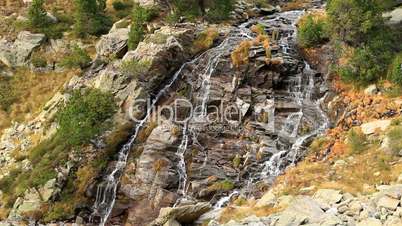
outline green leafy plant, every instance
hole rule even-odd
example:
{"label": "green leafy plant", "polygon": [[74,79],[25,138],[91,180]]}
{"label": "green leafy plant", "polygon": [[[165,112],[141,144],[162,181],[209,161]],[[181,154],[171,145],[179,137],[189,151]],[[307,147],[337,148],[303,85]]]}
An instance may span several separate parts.
{"label": "green leafy plant", "polygon": [[374,35],[384,27],[384,19],[382,16],[382,7],[379,5],[377,0],[330,0],[327,4],[328,21],[330,25],[332,37],[335,39],[340,40],[354,47],[364,44]]}
{"label": "green leafy plant", "polygon": [[74,45],[72,48],[72,50],[71,54],[68,55],[63,58],[60,63],[60,66],[70,68],[84,68],[88,66],[91,61],[91,59],[85,50],[81,49],[78,45]]}
{"label": "green leafy plant", "polygon": [[392,63],[389,68],[388,73],[388,79],[397,84],[400,86],[402,86],[402,53],[398,53],[394,58]]}
{"label": "green leafy plant", "polygon": [[147,8],[143,7],[138,4],[135,4],[133,8],[132,17],[132,21],[131,28],[129,34],[128,45],[129,49],[135,49],[138,45],[144,38],[145,32],[144,26],[146,22],[150,21],[152,18],[156,16],[156,12],[155,10],[151,8]]}
{"label": "green leafy plant", "polygon": [[67,138],[66,142],[71,145],[79,145],[87,142],[105,129],[104,122],[113,115],[116,109],[113,97],[110,93],[105,93],[95,89],[90,89],[86,90],[79,90],[73,92],[66,106],[58,113],[57,120],[59,127],[58,132],[61,136]]}
{"label": "green leafy plant", "polygon": [[47,62],[45,58],[41,56],[37,55],[33,55],[31,58],[31,62],[34,67],[37,68],[42,68],[47,66]]}
{"label": "green leafy plant", "polygon": [[104,8],[105,6],[103,1],[89,0],[74,0],[75,11],[74,16],[75,21],[74,28],[75,32],[78,37],[83,37],[88,34],[93,35],[97,35],[97,36],[102,34],[107,33],[112,24],[112,22],[110,18],[104,14]]}
{"label": "green leafy plant", "polygon": [[28,19],[30,26],[37,28],[41,28],[45,26],[49,23],[49,19],[48,19],[46,11],[44,8],[44,0],[33,0],[31,5],[28,10]]}
{"label": "green leafy plant", "polygon": [[212,6],[207,13],[207,15],[206,15],[208,20],[216,22],[228,19],[230,15],[230,12],[234,9],[234,5],[235,1],[233,0],[214,0]]}
{"label": "green leafy plant", "polygon": [[368,147],[368,142],[366,136],[359,130],[355,128],[353,128],[349,130],[347,137],[347,144],[350,150],[353,154],[359,154],[366,150]]}
{"label": "green leafy plant", "polygon": [[328,40],[328,33],[326,29],[327,26],[325,20],[321,18],[315,17],[311,14],[306,17],[306,19],[300,25],[298,29],[298,40],[299,44],[303,47],[312,47],[320,44],[327,40]]}
{"label": "green leafy plant", "polygon": [[0,108],[3,110],[7,111],[14,102],[16,100],[16,96],[12,88],[11,87],[11,79],[13,78],[2,76],[0,76]]}

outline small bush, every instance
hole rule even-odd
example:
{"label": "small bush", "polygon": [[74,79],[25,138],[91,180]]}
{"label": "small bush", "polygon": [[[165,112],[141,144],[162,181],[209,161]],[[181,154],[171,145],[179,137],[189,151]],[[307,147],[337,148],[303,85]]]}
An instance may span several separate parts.
{"label": "small bush", "polygon": [[328,139],[325,137],[319,137],[315,139],[314,140],[310,145],[308,150],[310,154],[316,155],[320,153],[325,147],[328,143]]}
{"label": "small bush", "polygon": [[400,53],[396,55],[391,65],[390,66],[388,73],[388,79],[396,84],[400,86],[402,86],[402,53]]}
{"label": "small bush", "polygon": [[107,33],[112,24],[111,18],[107,17],[104,12],[105,8],[105,1],[89,0],[74,0],[74,8],[75,6],[74,17],[75,20],[74,29],[75,32],[78,37],[84,37],[89,34],[90,35],[94,35],[99,36],[99,35]]}
{"label": "small bush", "polygon": [[201,15],[201,10],[196,0],[173,0],[172,3],[173,8],[173,12],[168,16],[168,20],[172,22],[176,22],[180,17],[184,17],[191,21],[192,20]]}
{"label": "small bush", "polygon": [[312,47],[320,44],[328,40],[328,34],[326,28],[326,23],[323,18],[315,17],[311,14],[306,17],[306,19],[300,25],[298,29],[298,40],[299,44],[303,47]]}
{"label": "small bush", "polygon": [[213,0],[213,5],[209,10],[207,13],[207,18],[208,20],[216,22],[228,19],[230,15],[230,13],[234,8],[234,0],[215,0],[214,2]]}
{"label": "small bush", "polygon": [[395,154],[399,154],[399,153],[402,149],[402,126],[398,125],[393,127],[392,127],[387,134],[387,135],[389,139],[389,146],[391,151]]}
{"label": "small bush", "polygon": [[0,76],[0,108],[3,110],[7,111],[15,101],[16,100],[16,96],[14,91],[11,87],[11,78],[3,76]]}
{"label": "small bush", "polygon": [[359,154],[366,150],[368,147],[368,142],[366,136],[359,130],[355,128],[353,128],[349,130],[347,137],[347,144],[352,154]]}
{"label": "small bush", "polygon": [[41,56],[35,55],[33,57],[32,55],[31,61],[32,65],[36,68],[43,68],[47,66],[47,62],[45,58]]}
{"label": "small bush", "polygon": [[65,137],[67,143],[71,145],[80,145],[87,142],[105,129],[104,122],[114,114],[116,108],[113,97],[110,93],[105,93],[95,89],[89,89],[82,92],[78,90],[73,92],[66,106],[58,113],[57,120],[59,127],[58,132],[61,137]]}
{"label": "small bush", "polygon": [[148,22],[154,18],[157,14],[156,10],[153,8],[147,8],[143,7],[138,4],[135,4],[133,8],[132,17],[132,21],[131,28],[129,33],[129,37],[128,44],[129,49],[135,49],[138,45],[144,38],[145,32],[144,26],[146,22]]}
{"label": "small bush", "polygon": [[128,8],[132,6],[132,5],[124,3],[125,2],[118,1],[114,1],[112,4],[113,8],[118,11],[127,9]]}
{"label": "small bush", "polygon": [[209,49],[214,43],[214,42],[219,35],[219,34],[216,28],[209,28],[207,29],[201,33],[199,35],[193,44],[193,52],[197,53],[203,50]]}
{"label": "small bush", "polygon": [[347,81],[351,81],[361,85],[365,85],[369,83],[375,82],[386,75],[386,72],[393,55],[392,50],[392,41],[388,34],[379,34],[373,38],[367,44],[362,46],[355,49],[353,54],[347,65],[340,68],[340,73],[343,80]]}
{"label": "small bush", "polygon": [[142,23],[132,23],[129,34],[128,46],[130,50],[136,49],[139,43],[143,40],[145,33],[145,31]]}
{"label": "small bush", "polygon": [[46,26],[49,24],[49,20],[47,16],[47,14],[43,6],[44,2],[44,0],[33,0],[31,5],[28,10],[28,20],[31,27],[37,28],[41,28]]}
{"label": "small bush", "polygon": [[71,54],[67,55],[60,63],[60,66],[70,68],[80,68],[82,69],[88,66],[91,61],[91,59],[85,50],[81,49],[79,46],[75,45],[72,47],[72,51]]}

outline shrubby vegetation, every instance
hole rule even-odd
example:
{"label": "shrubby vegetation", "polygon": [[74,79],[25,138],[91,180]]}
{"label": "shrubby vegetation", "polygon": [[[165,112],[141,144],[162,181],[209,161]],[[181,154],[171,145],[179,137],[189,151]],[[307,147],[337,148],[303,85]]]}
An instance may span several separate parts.
{"label": "shrubby vegetation", "polygon": [[[179,18],[184,17],[189,20],[193,20],[198,17],[204,14],[206,19],[215,22],[223,20],[228,19],[230,14],[234,7],[234,0],[217,0],[208,2],[204,0],[174,0],[170,3],[172,3],[172,12],[169,16],[168,19],[173,22],[176,22]],[[208,10],[205,9],[208,8]]]}
{"label": "shrubby vegetation", "polygon": [[33,0],[31,5],[29,9],[28,10],[28,19],[31,26],[37,28],[41,28],[49,24],[49,19],[47,16],[46,10],[44,8],[43,3],[44,5],[44,0]]}
{"label": "shrubby vegetation", "polygon": [[22,21],[16,21],[14,24],[17,29],[24,30],[29,30],[33,32],[39,33],[43,33],[49,38],[57,39],[62,37],[64,32],[68,30],[72,24],[72,19],[65,15],[61,14],[57,12],[53,12],[53,16],[57,19],[57,22],[51,20],[48,16],[46,11],[44,7],[44,0],[34,0],[28,10],[28,22]]}
{"label": "shrubby vegetation", "polygon": [[143,7],[138,4],[135,4],[133,8],[132,17],[132,21],[131,28],[129,33],[129,37],[128,44],[129,49],[135,49],[138,45],[144,38],[145,33],[145,29],[144,27],[146,22],[149,22],[152,18],[156,16],[156,12],[155,10],[151,8],[147,8]]}
{"label": "shrubby vegetation", "polygon": [[75,20],[74,29],[76,34],[80,37],[84,37],[89,34],[90,35],[100,35],[108,32],[110,27],[111,27],[112,23],[111,19],[107,16],[106,16],[104,12],[106,5],[104,0],[74,0],[75,12],[74,18]]}
{"label": "shrubby vegetation", "polygon": [[355,128],[351,128],[353,129],[350,129],[347,135],[347,143],[348,147],[353,154],[359,154],[366,150],[368,146],[368,144],[367,137],[359,130]]}
{"label": "shrubby vegetation", "polygon": [[80,68],[82,69],[88,66],[91,61],[91,59],[85,50],[81,49],[78,45],[74,45],[72,48],[72,50],[71,54],[68,55],[63,58],[60,63],[60,66],[70,68]]}
{"label": "shrubby vegetation", "polygon": [[396,55],[391,65],[390,66],[388,74],[388,79],[396,84],[397,84],[400,86],[402,86],[402,53],[398,53],[400,54]]}
{"label": "shrubby vegetation", "polygon": [[206,18],[211,21],[220,21],[225,20],[230,17],[230,13],[234,8],[234,0],[216,0],[212,2],[214,3],[213,4],[209,11],[207,13]]}
{"label": "shrubby vegetation", "polygon": [[[385,20],[382,16],[383,12],[386,7],[384,2],[373,0],[366,1],[364,0],[330,0],[327,5],[328,22],[332,40],[342,50],[347,49],[352,52],[348,55],[347,64],[338,67],[338,71],[343,79],[347,81],[353,81],[355,84],[364,85],[368,83],[375,82],[382,78],[387,74],[388,67],[396,50],[398,52],[398,41],[395,32],[385,24]],[[395,82],[398,79],[392,78]]]}
{"label": "shrubby vegetation", "polygon": [[116,107],[112,95],[108,93],[104,93],[95,89],[91,89],[83,91],[78,90],[72,93],[68,103],[58,114],[57,119],[59,125],[58,134],[66,139],[66,142],[71,145],[80,145],[89,142],[90,139],[104,130],[104,121],[113,115]]}
{"label": "shrubby vegetation", "polygon": [[47,66],[47,60],[42,56],[35,54],[31,57],[31,62],[34,67],[37,68],[42,68]]}
{"label": "shrubby vegetation", "polygon": [[7,111],[15,100],[16,98],[14,92],[11,87],[11,80],[12,78],[4,76],[0,76],[0,108],[5,111]]}
{"label": "shrubby vegetation", "polygon": [[323,43],[323,42],[328,40],[328,36],[327,25],[325,19],[320,17],[309,14],[304,20],[304,21],[299,24],[298,35],[298,40],[299,44],[303,47],[312,47],[319,44]]}
{"label": "shrubby vegetation", "polygon": [[59,124],[59,128],[53,137],[41,143],[31,150],[25,158],[29,159],[32,165],[32,169],[27,171],[22,171],[19,167],[12,171],[10,175],[0,180],[3,194],[2,200],[6,207],[11,208],[16,198],[24,193],[27,188],[37,188],[41,186],[51,179],[56,177],[57,173],[54,169],[58,166],[65,164],[72,149],[76,146],[88,143],[90,139],[97,135],[105,129],[105,121],[113,115],[115,111],[115,105],[112,95],[95,89],[86,89],[88,90],[74,91],[65,107],[60,110],[57,116],[57,120]]}
{"label": "shrubby vegetation", "polygon": [[132,60],[130,61],[124,61],[121,66],[120,69],[120,71],[124,74],[128,76],[135,77],[137,77],[143,74],[148,70],[150,66],[150,62],[148,61],[144,61]]}

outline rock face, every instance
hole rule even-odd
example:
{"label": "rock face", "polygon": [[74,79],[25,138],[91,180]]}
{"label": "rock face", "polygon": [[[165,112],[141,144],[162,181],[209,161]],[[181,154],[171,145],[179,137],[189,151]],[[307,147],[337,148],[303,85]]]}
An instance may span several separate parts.
{"label": "rock face", "polygon": [[[130,174],[126,174],[125,179],[121,186],[120,192],[126,197],[132,200],[136,205],[130,208],[127,222],[133,225],[142,225],[153,220],[158,213],[160,208],[172,205],[175,201],[175,194],[167,190],[176,180],[174,170],[174,163],[177,159],[174,153],[174,146],[179,138],[171,132],[175,130],[175,126],[168,121],[166,121],[154,129],[148,138],[144,146],[144,149],[137,163],[135,175]],[[142,212],[145,213],[144,210],[147,210],[146,214],[139,214]]]}
{"label": "rock face", "polygon": [[4,39],[0,40],[0,62],[10,67],[23,66],[29,58],[33,50],[37,47],[43,42],[45,38],[45,34],[33,34],[27,31],[23,31],[18,34],[17,38],[14,42],[10,42]]}
{"label": "rock face", "polygon": [[39,189],[32,188],[26,191],[23,197],[19,197],[15,202],[13,208],[10,213],[8,217],[9,220],[18,220],[22,218],[22,214],[32,212],[39,211],[43,204],[45,204],[54,194],[56,190],[56,179],[50,179],[44,186]]}
{"label": "rock face", "polygon": [[100,38],[100,40],[96,46],[97,56],[98,57],[110,57],[114,56],[118,58],[120,58],[124,56],[125,52],[127,52],[127,44],[128,38],[129,28],[119,28],[121,29],[116,29],[111,32],[111,33],[104,35]]}

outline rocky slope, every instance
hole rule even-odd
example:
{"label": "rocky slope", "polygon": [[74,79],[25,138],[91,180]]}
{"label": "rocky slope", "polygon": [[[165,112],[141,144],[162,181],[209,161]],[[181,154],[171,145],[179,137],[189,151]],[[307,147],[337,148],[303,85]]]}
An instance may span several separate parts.
{"label": "rocky slope", "polygon": [[[78,224],[83,225],[284,225],[400,225],[402,184],[376,186],[376,193],[362,195],[341,189],[320,185],[321,180],[307,178],[311,173],[309,168],[299,181],[291,178],[304,170],[301,166],[319,164],[323,168],[322,182],[331,182],[333,173],[346,177],[347,166],[353,166],[369,162],[367,158],[346,159],[346,154],[337,152],[340,146],[347,145],[347,131],[354,126],[359,126],[364,134],[374,141],[381,140],[382,148],[387,149],[387,130],[394,125],[391,120],[398,116],[402,106],[400,102],[377,95],[377,87],[368,88],[363,98],[356,100],[359,94],[342,87],[331,87],[326,79],[332,51],[327,45],[313,52],[299,50],[296,41],[296,24],[304,12],[299,10],[282,12],[280,5],[286,9],[302,6],[306,8],[320,7],[321,1],[279,1],[277,7],[238,1],[230,24],[187,23],[167,24],[160,21],[148,23],[149,33],[136,49],[127,51],[129,24],[126,19],[116,22],[108,34],[104,35],[94,42],[78,43],[81,47],[94,51],[92,63],[64,85],[33,120],[17,123],[1,132],[0,141],[0,178],[20,181],[43,176],[30,155],[39,147],[52,139],[57,130],[55,115],[70,98],[69,91],[87,88],[93,88],[112,93],[119,107],[107,131],[86,145],[68,150],[68,155],[61,159],[53,154],[57,148],[46,150],[40,163],[58,158],[45,182],[34,186],[17,186],[12,194],[0,192],[1,225],[47,224],[52,225]],[[48,55],[69,54],[70,44],[76,42],[67,38],[45,41],[43,35],[22,31],[12,41],[7,38],[0,40],[0,60],[4,74],[13,74],[13,68],[32,63],[32,54],[39,50]],[[390,184],[400,173],[400,161],[393,164],[394,174],[382,168],[379,161],[372,165],[376,177],[370,185],[373,193],[373,184]],[[330,126],[333,121],[336,127],[326,132],[329,142],[321,143],[314,154],[308,147],[315,137],[323,134]],[[50,71],[62,71],[67,70],[54,63],[39,70]],[[152,1],[138,1],[145,5],[165,3]],[[127,69],[127,63],[136,64],[135,71]],[[396,161],[394,157],[383,161],[387,164]],[[256,202],[250,197],[263,197]]]}

